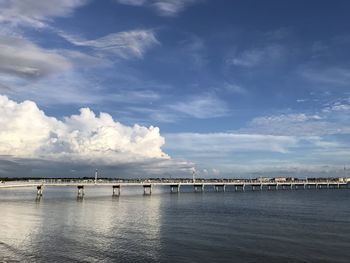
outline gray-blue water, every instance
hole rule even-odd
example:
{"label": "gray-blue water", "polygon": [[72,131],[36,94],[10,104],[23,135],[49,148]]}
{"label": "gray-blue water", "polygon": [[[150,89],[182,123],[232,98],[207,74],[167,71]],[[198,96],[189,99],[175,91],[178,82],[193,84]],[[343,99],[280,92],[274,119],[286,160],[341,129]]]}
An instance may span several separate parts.
{"label": "gray-blue water", "polygon": [[350,262],[350,190],[343,189],[325,190],[305,190],[210,193],[187,193],[173,194],[167,193],[168,189],[159,190],[150,196],[143,196],[141,189],[122,189],[122,196],[111,198],[112,189],[108,187],[86,189],[85,200],[77,200],[75,188],[60,188],[46,187],[41,202],[35,202],[35,189],[0,189],[0,215],[1,219],[0,238],[0,262],[196,262]]}

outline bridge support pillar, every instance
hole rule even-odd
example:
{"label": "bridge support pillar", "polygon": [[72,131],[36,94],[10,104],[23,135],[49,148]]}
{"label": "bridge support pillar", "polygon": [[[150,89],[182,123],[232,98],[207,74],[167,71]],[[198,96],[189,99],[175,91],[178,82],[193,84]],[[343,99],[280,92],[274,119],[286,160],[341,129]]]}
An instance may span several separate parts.
{"label": "bridge support pillar", "polygon": [[245,184],[239,184],[235,185],[235,192],[240,191],[245,191]]}
{"label": "bridge support pillar", "polygon": [[214,188],[215,192],[221,192],[219,191],[225,192],[226,185],[224,184],[217,184],[213,186],[215,187]]}
{"label": "bridge support pillar", "polygon": [[294,189],[296,190],[300,190],[298,189],[304,188],[304,185],[299,183],[298,184],[294,184]]}
{"label": "bridge support pillar", "polygon": [[37,197],[42,197],[43,193],[43,185],[39,185],[38,187],[37,185]]}
{"label": "bridge support pillar", "polygon": [[77,187],[78,191],[77,196],[79,198],[83,198],[85,194],[84,191],[84,185],[78,185]]}
{"label": "bridge support pillar", "polygon": [[256,185],[252,184],[251,187],[252,191],[258,190],[262,190],[262,184],[254,184]]}
{"label": "bridge support pillar", "polygon": [[150,184],[146,184],[148,185],[143,185],[144,195],[151,195],[152,193],[152,185]]}
{"label": "bridge support pillar", "polygon": [[170,192],[173,193],[179,193],[180,191],[180,184],[173,184],[175,185],[170,185]]}
{"label": "bridge support pillar", "polygon": [[120,196],[120,185],[114,185],[112,186],[113,192],[112,196],[113,195],[114,196]]}
{"label": "bridge support pillar", "polygon": [[277,185],[273,184],[268,184],[267,186],[267,190],[277,190]]}
{"label": "bridge support pillar", "polygon": [[204,184],[194,184],[194,192],[204,192]]}

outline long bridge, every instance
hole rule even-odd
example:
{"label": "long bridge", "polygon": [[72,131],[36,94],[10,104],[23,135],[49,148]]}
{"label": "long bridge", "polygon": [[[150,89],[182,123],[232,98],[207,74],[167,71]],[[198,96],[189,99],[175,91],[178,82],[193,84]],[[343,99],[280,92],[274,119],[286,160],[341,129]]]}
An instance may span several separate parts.
{"label": "long bridge", "polygon": [[121,193],[121,188],[131,187],[130,186],[143,188],[143,195],[151,195],[153,187],[168,186],[171,193],[179,193],[182,186],[192,187],[194,192],[204,192],[210,188],[216,192],[225,192],[227,187],[231,187],[235,191],[244,191],[248,190],[253,191],[273,190],[324,189],[349,189],[350,181],[337,178],[334,178],[330,180],[310,180],[276,181],[242,180],[231,180],[227,179],[211,181],[213,180],[159,180],[127,181],[125,182],[121,180],[117,181],[91,180],[58,180],[52,179],[42,180],[16,181],[4,182],[0,183],[0,189],[9,188],[20,188],[24,187],[28,188],[33,187],[36,191],[37,197],[41,197],[45,187],[75,187],[77,190],[77,196],[82,198],[85,194],[84,189],[87,187],[93,187],[110,186],[112,191],[111,192],[113,196],[119,196]]}

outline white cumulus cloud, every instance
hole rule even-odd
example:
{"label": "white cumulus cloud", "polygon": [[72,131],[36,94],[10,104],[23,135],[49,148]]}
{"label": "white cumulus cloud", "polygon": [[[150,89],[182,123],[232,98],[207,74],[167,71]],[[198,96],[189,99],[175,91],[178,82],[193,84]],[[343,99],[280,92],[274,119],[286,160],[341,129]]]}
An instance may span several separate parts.
{"label": "white cumulus cloud", "polygon": [[86,108],[81,109],[79,115],[73,115],[62,120],[47,116],[43,111],[39,109],[35,103],[31,101],[26,101],[18,103],[9,99],[5,96],[0,96],[0,113],[1,117],[0,122],[0,155],[7,155],[15,157],[28,158],[36,158],[54,160],[63,160],[101,162],[107,164],[129,163],[139,161],[158,159],[169,159],[169,156],[162,152],[161,147],[164,143],[164,138],[160,136],[159,128],[155,127],[145,127],[137,125],[130,127],[117,122],[107,113],[101,113],[98,117],[90,109]]}

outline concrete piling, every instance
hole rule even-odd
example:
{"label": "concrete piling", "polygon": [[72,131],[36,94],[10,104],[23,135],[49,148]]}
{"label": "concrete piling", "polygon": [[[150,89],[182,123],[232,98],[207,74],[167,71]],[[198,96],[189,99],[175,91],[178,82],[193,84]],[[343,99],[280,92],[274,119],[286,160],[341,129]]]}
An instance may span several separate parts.
{"label": "concrete piling", "polygon": [[38,187],[37,185],[37,197],[41,197],[43,194],[43,185],[39,185]]}
{"label": "concrete piling", "polygon": [[194,187],[194,192],[204,192],[204,184],[195,184],[193,185]]}
{"label": "concrete piling", "polygon": [[180,184],[173,184],[171,185],[170,186],[170,192],[173,193],[179,193],[180,191]]}
{"label": "concrete piling", "polygon": [[144,192],[143,190],[144,195],[151,195],[152,193],[152,185],[150,184],[145,184],[144,183],[143,188]]}
{"label": "concrete piling", "polygon": [[225,192],[226,185],[224,184],[215,184],[214,187],[215,192],[221,192],[219,191]]}
{"label": "concrete piling", "polygon": [[79,198],[83,198],[85,194],[84,191],[84,185],[78,185],[77,188],[78,189],[77,196]]}
{"label": "concrete piling", "polygon": [[120,185],[114,185],[112,186],[113,192],[112,196],[113,195],[114,196],[120,196]]}

